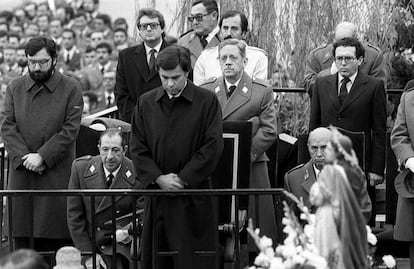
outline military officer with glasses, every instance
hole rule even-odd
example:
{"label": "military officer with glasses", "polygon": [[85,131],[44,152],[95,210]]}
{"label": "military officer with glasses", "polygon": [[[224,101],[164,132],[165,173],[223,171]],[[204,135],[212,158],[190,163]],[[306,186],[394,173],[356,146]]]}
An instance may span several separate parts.
{"label": "military officer with glasses", "polygon": [[163,15],[157,10],[150,8],[145,8],[138,11],[137,25],[140,37],[143,41],[141,44],[121,50],[119,53],[116,77],[115,93],[117,106],[118,106],[120,119],[127,122],[130,122],[133,110],[137,102],[138,97],[145,92],[157,87],[161,85],[161,81],[155,69],[155,61],[160,51],[170,45],[164,40],[165,32],[164,34],[165,21]]}
{"label": "military officer with glasses", "polygon": [[317,78],[311,89],[312,94],[311,101],[311,108],[309,129],[310,131],[318,127],[325,127],[331,125],[343,128],[350,131],[365,133],[365,161],[363,159],[365,171],[368,181],[368,192],[373,203],[373,211],[372,217],[369,223],[373,225],[375,221],[375,185],[382,183],[384,178],[385,158],[386,128],[386,100],[383,80],[369,76],[360,70],[360,66],[363,64],[365,52],[363,45],[356,38],[344,38],[334,43],[332,53],[334,57],[337,73],[330,75]]}
{"label": "military officer with glasses", "polygon": [[[9,156],[10,164],[8,190],[54,190],[67,188],[69,180],[71,164],[75,157],[75,141],[79,131],[83,108],[82,91],[78,81],[55,70],[58,55],[56,43],[51,39],[41,36],[29,39],[25,49],[29,73],[14,79],[8,84],[2,115],[4,119],[1,129],[2,136]],[[71,242],[66,220],[66,198],[62,196],[21,196],[13,198],[13,210],[11,214],[13,226],[11,227],[16,248],[30,248],[30,237],[34,236],[34,249],[38,251],[54,251]]]}
{"label": "military officer with glasses", "polygon": [[[312,51],[307,59],[304,78],[305,88],[309,91],[316,78],[321,76],[325,76],[338,73],[332,52],[332,44],[328,44],[317,48]],[[380,49],[368,43],[364,45],[365,55],[359,69],[367,75],[375,77],[386,80],[385,76],[383,58],[383,54]],[[346,21],[338,24],[335,30],[334,42],[338,41],[343,38],[357,38],[357,26],[354,24]]]}
{"label": "military officer with glasses", "polygon": [[190,15],[188,19],[191,24],[192,29],[181,35],[178,40],[178,44],[189,49],[191,54],[191,63],[193,68],[202,51],[207,48],[215,47],[220,43],[218,22],[219,18],[219,12],[217,2],[214,0],[203,0],[199,1],[193,1]]}

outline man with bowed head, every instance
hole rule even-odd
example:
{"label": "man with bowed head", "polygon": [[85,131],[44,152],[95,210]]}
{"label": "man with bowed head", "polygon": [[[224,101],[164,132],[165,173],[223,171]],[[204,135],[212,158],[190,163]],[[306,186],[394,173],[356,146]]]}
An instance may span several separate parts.
{"label": "man with bowed head", "polygon": [[[211,176],[220,158],[223,146],[221,112],[220,105],[214,93],[196,86],[187,78],[191,68],[190,51],[182,46],[173,45],[161,51],[157,58],[156,64],[162,86],[145,93],[140,97],[132,118],[130,145],[130,153],[139,179],[145,189],[177,190],[186,189],[208,189],[212,187]],[[188,269],[217,268],[217,248],[218,242],[217,219],[212,196],[147,196],[145,202],[145,211],[142,244],[143,269],[158,268],[184,268]],[[156,254],[165,251],[177,251],[178,255],[163,257]],[[199,252],[207,252],[207,255],[199,256]]]}
{"label": "man with bowed head", "polygon": [[[29,74],[13,79],[8,86],[3,111],[4,121],[1,127],[2,136],[10,158],[10,176],[8,190],[47,190],[66,189],[69,181],[71,164],[75,157],[75,141],[79,131],[83,107],[82,95],[80,85],[76,80],[66,76],[55,70],[57,59],[56,43],[47,37],[36,37],[29,40],[25,50],[28,63]],[[34,237],[34,249],[39,250],[56,250],[67,243],[70,238],[66,220],[66,196],[20,196],[13,199],[13,210],[12,215],[14,240],[17,248],[29,248],[30,236]]]}

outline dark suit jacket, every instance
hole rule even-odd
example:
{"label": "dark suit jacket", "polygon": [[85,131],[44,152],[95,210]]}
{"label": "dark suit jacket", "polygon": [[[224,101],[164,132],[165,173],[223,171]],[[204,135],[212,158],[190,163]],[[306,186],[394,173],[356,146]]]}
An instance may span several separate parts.
{"label": "dark suit jacket", "polygon": [[64,72],[71,71],[79,71],[81,68],[81,64],[82,54],[80,51],[76,50],[72,56],[72,57],[69,62],[70,63],[66,63],[64,57],[64,52],[63,50],[59,53],[58,58],[58,62],[59,66],[63,68]]}
{"label": "dark suit jacket", "polygon": [[383,80],[367,76],[363,72],[359,72],[347,97],[341,107],[338,96],[338,79],[337,74],[318,78],[312,88],[311,111],[309,129],[310,131],[318,127],[331,125],[343,128],[352,131],[364,131],[366,140],[366,151],[365,166],[366,172],[372,172],[380,175],[384,175],[385,160],[386,126],[386,100]]}
{"label": "dark suit jacket", "polygon": [[[118,106],[120,119],[127,122],[131,121],[132,113],[137,102],[138,97],[145,92],[157,87],[161,85],[161,81],[157,72],[150,76],[144,43],[136,46],[125,49],[119,52],[116,79],[115,91],[117,106]],[[169,44],[162,40],[161,50],[168,46]]]}
{"label": "dark suit jacket", "polygon": [[[90,196],[70,196],[67,200],[67,220],[70,233],[75,246],[83,252],[92,251],[91,225],[92,221],[91,217],[91,200]],[[100,156],[87,156],[76,159],[73,163],[68,189],[107,189],[106,184],[106,179],[101,158]],[[95,201],[96,231],[96,235],[98,251],[106,255],[112,255],[111,234],[111,227],[107,227],[103,224],[112,218],[111,196],[97,196]],[[138,189],[140,184],[135,175],[131,161],[125,157],[121,165],[121,168],[109,189]],[[131,207],[135,201],[132,196],[116,196],[115,201],[116,218],[125,215],[131,212]],[[128,258],[130,257],[130,250],[129,245],[119,243],[117,246],[117,252]]]}

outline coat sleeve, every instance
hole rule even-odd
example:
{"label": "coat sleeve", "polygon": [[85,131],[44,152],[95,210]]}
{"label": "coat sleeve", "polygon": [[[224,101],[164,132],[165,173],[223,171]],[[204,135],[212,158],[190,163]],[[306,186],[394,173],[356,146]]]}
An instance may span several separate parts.
{"label": "coat sleeve", "polygon": [[13,84],[9,84],[7,88],[5,98],[4,107],[2,111],[2,115],[4,119],[1,129],[1,135],[3,139],[13,168],[16,169],[23,164],[22,157],[26,154],[31,152],[27,146],[25,142],[18,129],[16,121],[14,104],[15,105],[13,92],[15,88]]}
{"label": "coat sleeve", "polygon": [[38,152],[42,157],[48,168],[55,166],[64,156],[67,151],[67,148],[75,141],[77,137],[79,132],[81,119],[83,111],[83,106],[82,91],[79,82],[73,80],[73,83],[69,83],[69,88],[65,88],[65,90],[69,91],[66,104],[66,110],[64,122],[60,131],[55,134],[39,148]]}
{"label": "coat sleeve", "polygon": [[224,146],[222,130],[222,116],[220,104],[215,94],[211,94],[211,101],[209,105],[207,105],[208,111],[204,120],[205,128],[204,127],[205,132],[199,148],[193,155],[190,160],[178,174],[178,177],[188,184],[192,188],[198,188],[204,180],[210,176],[214,171],[219,160]]}
{"label": "coat sleeve", "polygon": [[[193,80],[194,84],[198,86],[205,82],[207,78],[205,74],[205,63],[206,63],[204,59],[205,59],[205,53],[202,53],[197,60],[194,67],[193,74]],[[214,61],[214,59],[210,59],[210,61]]]}
{"label": "coat sleeve", "polygon": [[319,95],[318,85],[318,81],[317,80],[313,86],[312,84],[311,91],[310,91],[312,94],[310,102],[311,103],[310,108],[310,114],[309,131],[313,130],[321,125],[321,107]]}
{"label": "coat sleeve", "polygon": [[159,176],[163,174],[161,170],[153,159],[152,155],[148,146],[148,142],[146,138],[144,120],[142,113],[142,108],[143,104],[141,98],[139,98],[138,103],[132,116],[131,130],[130,141],[130,150],[131,158],[133,161],[133,166],[136,171],[138,178],[142,184],[143,188],[147,188],[150,183],[155,181]]}
{"label": "coat sleeve", "polygon": [[407,97],[414,92],[406,92],[402,94],[394,126],[391,133],[391,146],[395,154],[397,159],[400,164],[405,164],[406,160],[410,157],[414,157],[414,151],[412,142],[410,138],[409,131],[407,124],[407,117],[412,115],[407,115],[406,111],[407,99],[412,99]]}
{"label": "coat sleeve", "polygon": [[386,82],[386,78],[384,68],[384,59],[383,54],[380,50],[373,61],[370,71],[368,75],[371,76],[378,78],[384,81],[384,83]]}
{"label": "coat sleeve", "polygon": [[371,150],[370,167],[370,171],[377,174],[382,175],[384,174],[385,164],[385,158],[386,136],[386,98],[385,94],[384,83],[382,80],[378,80],[377,86],[374,93],[373,100],[373,104],[371,112],[371,118],[372,126],[371,124],[372,139],[371,141],[372,145]]}
{"label": "coat sleeve", "polygon": [[130,122],[133,111],[135,104],[130,95],[129,92],[126,79],[126,73],[129,70],[125,70],[125,66],[124,59],[127,55],[123,55],[120,51],[118,59],[118,63],[116,71],[116,79],[115,90],[116,102],[118,107],[120,119],[126,122]]}
{"label": "coat sleeve", "polygon": [[268,80],[268,58],[265,53],[260,53],[258,59],[257,63],[253,72],[252,77],[254,79],[256,78],[264,80]]}
{"label": "coat sleeve", "polygon": [[[92,242],[87,228],[86,213],[85,207],[81,196],[68,196],[67,201],[67,218],[68,226],[70,234],[75,246],[82,251],[92,251]],[[75,161],[72,165],[71,174],[69,182],[68,189],[81,189],[79,172]]]}
{"label": "coat sleeve", "polygon": [[252,139],[251,160],[254,161],[258,157],[262,155],[265,151],[269,149],[276,139],[277,133],[276,112],[275,107],[273,101],[273,96],[271,88],[266,88],[260,106],[261,111],[259,117],[259,127],[257,131],[254,135]]}

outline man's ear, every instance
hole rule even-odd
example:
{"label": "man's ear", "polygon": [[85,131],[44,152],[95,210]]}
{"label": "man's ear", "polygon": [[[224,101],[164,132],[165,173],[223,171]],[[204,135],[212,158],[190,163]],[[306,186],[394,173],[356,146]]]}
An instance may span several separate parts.
{"label": "man's ear", "polygon": [[124,151],[124,156],[128,150],[128,145],[124,145],[123,147]]}
{"label": "man's ear", "polygon": [[358,58],[357,62],[358,60],[358,65],[360,66],[363,62],[364,61],[364,57],[362,57]]}

